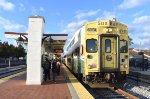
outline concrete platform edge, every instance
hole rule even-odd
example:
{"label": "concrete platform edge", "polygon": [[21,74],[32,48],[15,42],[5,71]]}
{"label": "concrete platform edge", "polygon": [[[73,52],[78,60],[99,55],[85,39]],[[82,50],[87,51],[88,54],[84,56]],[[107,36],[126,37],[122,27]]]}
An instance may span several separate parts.
{"label": "concrete platform edge", "polygon": [[70,91],[72,98],[73,99],[80,99],[77,93],[76,92],[76,91],[73,86],[66,72],[65,71],[64,69],[65,80],[66,78],[67,85]]}

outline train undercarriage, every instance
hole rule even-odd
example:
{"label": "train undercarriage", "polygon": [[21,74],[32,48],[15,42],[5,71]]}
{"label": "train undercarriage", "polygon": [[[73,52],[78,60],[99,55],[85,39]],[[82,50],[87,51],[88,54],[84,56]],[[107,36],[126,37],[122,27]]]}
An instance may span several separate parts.
{"label": "train undercarriage", "polygon": [[112,87],[118,85],[124,84],[126,81],[126,74],[123,72],[124,73],[120,72],[103,72],[99,73],[95,72],[96,73],[89,73],[89,75],[87,75],[84,77],[82,77],[82,80],[87,84],[91,86],[89,87],[107,87],[105,86],[110,87],[108,86]]}

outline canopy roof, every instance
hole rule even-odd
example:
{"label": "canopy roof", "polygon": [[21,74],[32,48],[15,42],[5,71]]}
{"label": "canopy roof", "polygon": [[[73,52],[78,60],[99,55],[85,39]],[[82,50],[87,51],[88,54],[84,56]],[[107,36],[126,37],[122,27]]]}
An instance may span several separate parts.
{"label": "canopy roof", "polygon": [[[68,34],[43,34],[42,44],[43,42],[46,50],[47,49],[48,50],[49,48],[52,52],[57,53],[63,53],[60,51],[63,51],[63,48],[68,36]],[[27,33],[23,33],[11,32],[5,32],[5,37],[8,38],[15,39],[16,40],[20,37],[22,37],[23,38],[25,43],[28,43],[28,34]]]}

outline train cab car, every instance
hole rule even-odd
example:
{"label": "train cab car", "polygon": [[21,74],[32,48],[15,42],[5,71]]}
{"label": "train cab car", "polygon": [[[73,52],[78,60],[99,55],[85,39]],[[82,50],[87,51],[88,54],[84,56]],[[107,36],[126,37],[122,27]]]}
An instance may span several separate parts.
{"label": "train cab car", "polygon": [[124,80],[126,75],[129,73],[129,62],[128,41],[128,27],[124,24],[116,21],[116,19],[112,19],[114,20],[100,20],[92,22],[87,23],[74,33],[74,34],[69,43],[65,45],[64,52],[64,57],[65,63],[70,69],[71,70],[80,77],[86,82],[94,81],[99,82],[118,82]]}

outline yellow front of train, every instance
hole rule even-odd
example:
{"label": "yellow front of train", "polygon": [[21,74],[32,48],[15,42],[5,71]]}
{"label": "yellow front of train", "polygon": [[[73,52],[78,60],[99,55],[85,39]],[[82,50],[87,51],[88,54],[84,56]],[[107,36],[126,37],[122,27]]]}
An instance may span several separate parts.
{"label": "yellow front of train", "polygon": [[128,41],[128,30],[127,26],[121,23],[116,21],[116,19],[112,19],[114,20],[103,20],[92,22],[90,22],[84,25],[85,27],[85,32],[84,37],[82,34],[81,36],[81,41],[83,44],[83,56],[87,58],[84,58],[84,75],[82,75],[86,78],[87,75],[97,75],[101,76],[102,74],[103,78],[104,78],[110,75],[118,76],[119,73],[125,75],[129,73],[129,60]]}

